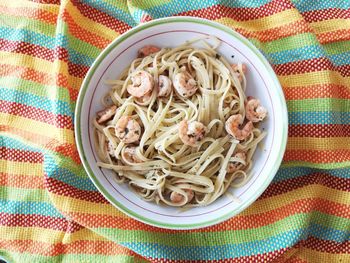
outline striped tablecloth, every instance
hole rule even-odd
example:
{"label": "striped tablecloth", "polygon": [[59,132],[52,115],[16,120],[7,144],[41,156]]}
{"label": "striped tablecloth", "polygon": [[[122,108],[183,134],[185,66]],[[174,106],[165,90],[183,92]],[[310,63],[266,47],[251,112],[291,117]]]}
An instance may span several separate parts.
{"label": "striped tablecloth", "polygon": [[[350,64],[350,1],[334,0],[216,0],[189,1],[183,0],[133,0],[127,1],[97,0],[36,0],[28,1],[0,0],[0,256],[11,262],[194,262],[248,262],[350,262]],[[173,231],[155,228],[138,222],[117,211],[97,191],[83,170],[74,142],[73,121],[75,103],[79,89],[85,74],[100,51],[119,35],[141,22],[171,15],[204,17],[225,24],[248,38],[262,51],[273,67],[283,87],[289,111],[289,138],[283,164],[270,187],[251,207],[237,216],[219,225],[192,231]]]}

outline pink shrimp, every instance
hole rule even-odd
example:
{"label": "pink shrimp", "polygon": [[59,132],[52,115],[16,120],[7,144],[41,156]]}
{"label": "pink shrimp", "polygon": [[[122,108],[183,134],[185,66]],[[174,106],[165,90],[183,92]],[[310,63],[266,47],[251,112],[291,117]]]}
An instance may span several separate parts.
{"label": "pink shrimp", "polygon": [[116,112],[117,109],[118,108],[114,105],[97,112],[97,118],[98,116],[97,123],[101,124],[109,120],[113,117]]}
{"label": "pink shrimp", "polygon": [[138,53],[138,57],[141,58],[148,56],[161,50],[159,47],[152,45],[148,45],[146,46],[142,47],[144,48],[139,49]]}
{"label": "pink shrimp", "polygon": [[127,143],[134,143],[138,141],[140,137],[141,133],[141,128],[138,122],[132,119],[131,116],[122,116],[117,122],[115,128],[115,133],[116,135],[122,142]]}
{"label": "pink shrimp", "polygon": [[133,83],[132,85],[128,85],[127,89],[128,93],[137,98],[141,98],[152,91],[154,84],[154,80],[152,75],[146,71],[138,71],[131,79]]}
{"label": "pink shrimp", "polygon": [[267,109],[260,105],[260,101],[257,99],[250,97],[248,97],[248,100],[245,107],[246,111],[246,118],[251,121],[253,122],[257,122],[261,121],[265,118],[267,114]]}
{"label": "pink shrimp", "polygon": [[180,122],[179,127],[179,136],[183,143],[185,144],[193,147],[197,145],[199,141],[201,141],[205,136],[206,130],[207,130],[205,126],[201,122],[195,121],[189,122],[186,120],[184,120]]}
{"label": "pink shrimp", "polygon": [[244,125],[243,129],[240,129],[240,125],[241,126],[243,122],[243,118],[241,114],[236,114],[238,115],[233,115],[228,118],[225,124],[225,128],[228,134],[229,134],[238,140],[243,140],[247,138],[249,136],[253,129],[253,123],[250,121]]}
{"label": "pink shrimp", "polygon": [[[174,203],[179,203],[183,201],[185,197],[181,194],[177,192],[172,192],[170,195],[170,200]],[[194,197],[194,192],[190,189],[184,189],[184,191],[186,194],[188,201],[187,199],[187,203],[191,202],[191,201]]]}
{"label": "pink shrimp", "polygon": [[[236,161],[234,162],[229,162],[227,169],[227,171],[228,173],[232,173],[244,167],[245,165],[241,162]],[[243,152],[239,152],[234,155],[234,158],[241,159],[245,164],[246,158],[246,154]]]}

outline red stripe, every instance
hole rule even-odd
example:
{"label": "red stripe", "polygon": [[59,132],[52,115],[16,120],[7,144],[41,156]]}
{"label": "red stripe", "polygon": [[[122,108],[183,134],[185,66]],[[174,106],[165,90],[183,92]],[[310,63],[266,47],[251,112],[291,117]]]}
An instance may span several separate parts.
{"label": "red stripe", "polygon": [[101,241],[83,240],[73,241],[69,243],[62,243],[52,244],[31,240],[0,240],[0,246],[2,250],[9,251],[14,251],[22,253],[28,253],[36,255],[53,256],[68,254],[97,254],[106,255],[127,254],[131,254],[128,249],[125,248],[112,241]]}
{"label": "red stripe", "polygon": [[[193,230],[183,230],[182,233],[205,232],[210,232],[229,231],[247,229],[257,228],[275,223],[275,222],[296,214],[307,213],[314,211],[318,211],[327,214],[348,218],[350,219],[350,215],[345,214],[348,210],[349,206],[321,199],[313,198],[297,200],[286,205],[277,208],[271,207],[271,209],[263,213],[247,215],[241,214],[234,217],[222,223],[209,227]],[[101,227],[116,228],[124,230],[139,230],[151,232],[170,233],[178,233],[177,231],[164,229],[151,226],[142,223],[131,218],[122,218],[118,216],[114,216],[101,214],[95,214],[72,212],[66,212],[69,217],[89,228],[97,228]],[[268,210],[269,204],[268,199],[262,202],[265,202]],[[254,211],[254,204],[247,211]],[[114,209],[111,205],[111,209]]]}
{"label": "red stripe", "polygon": [[108,14],[101,11],[87,4],[80,2],[76,1],[72,1],[72,4],[77,7],[77,8],[81,13],[81,14],[90,19],[98,23],[102,24],[111,29],[117,31],[115,32],[123,33],[132,28],[130,26],[122,21],[116,19]]}
{"label": "red stripe", "polygon": [[336,254],[340,254],[349,253],[350,249],[350,241],[346,240],[342,243],[337,242],[332,240],[324,240],[309,236],[306,240],[302,242],[302,246],[311,249],[326,253]]}
{"label": "red stripe", "polygon": [[315,59],[304,60],[300,60],[295,62],[291,62],[283,64],[273,65],[273,67],[276,73],[281,76],[289,75],[294,74],[299,74],[324,70],[335,70],[339,71],[340,74],[344,76],[350,76],[350,65],[335,66],[328,58],[313,58]]}
{"label": "red stripe", "polygon": [[290,87],[284,86],[284,93],[287,100],[298,99],[321,98],[339,98],[350,99],[350,89],[344,85],[330,84],[319,84],[315,85],[306,86],[298,87]]}
{"label": "red stripe", "polygon": [[59,128],[73,129],[72,118],[69,116],[57,114],[57,115],[45,110],[19,103],[15,102],[4,101],[0,100],[0,112],[8,113],[9,114],[20,116],[49,124],[55,126]]}
{"label": "red stripe", "polygon": [[289,179],[278,182],[272,184],[268,187],[260,198],[261,199],[274,196],[283,194],[287,192],[296,190],[296,189],[304,187],[310,185],[322,185],[337,190],[350,192],[350,179],[336,177],[328,174],[322,173],[314,173]]}
{"label": "red stripe", "polygon": [[283,158],[284,162],[295,161],[305,162],[318,163],[334,163],[349,162],[350,158],[350,150],[343,149],[335,150],[289,150],[287,149]]}
{"label": "red stripe", "polygon": [[105,48],[110,42],[111,41],[107,39],[102,37],[98,34],[93,33],[79,26],[65,8],[62,17],[63,21],[65,21],[68,25],[69,30],[70,34],[71,34],[77,38],[94,46],[101,49]]}
{"label": "red stripe", "polygon": [[75,64],[71,62],[68,62],[68,73],[73,76],[80,78],[84,78],[89,69],[89,67],[84,65],[79,64]]}
{"label": "red stripe", "polygon": [[66,88],[68,90],[70,97],[71,101],[76,101],[78,94],[78,90],[73,89],[69,84],[68,78],[62,74],[49,74],[42,72],[29,68],[20,66],[16,66],[5,64],[0,64],[0,76],[13,76],[24,79],[40,83],[46,85],[53,85]]}
{"label": "red stripe", "polygon": [[317,33],[317,37],[320,43],[320,44],[324,44],[341,41],[346,41],[350,40],[350,30],[346,29],[341,29],[339,30],[334,31],[318,34]]}
{"label": "red stripe", "polygon": [[96,203],[101,203],[105,204],[109,202],[97,191],[92,191],[82,190],[74,187],[68,184],[62,182],[56,179],[48,177],[45,177],[45,184],[48,190],[53,193],[56,194],[69,197],[91,202]]}
{"label": "red stripe", "polygon": [[0,223],[2,226],[17,227],[39,227],[43,228],[50,229],[71,233],[81,230],[83,227],[73,221],[70,221],[64,218],[60,218],[35,214],[12,214],[4,213],[0,212]]}
{"label": "red stripe", "polygon": [[43,157],[42,153],[29,151],[16,149],[8,148],[4,147],[0,147],[0,153],[1,159],[9,161],[22,162],[38,163],[42,163],[43,161]]}
{"label": "red stripe", "polygon": [[65,49],[61,47],[57,47],[54,49],[48,49],[48,48],[33,44],[25,42],[19,41],[13,41],[4,39],[0,39],[0,50],[14,53],[18,53],[33,56],[53,62],[57,59],[67,62],[68,60],[68,51]]}
{"label": "red stripe", "polygon": [[219,19],[224,17],[228,17],[235,20],[240,21],[254,20],[265,17],[293,8],[293,4],[288,1],[278,0],[273,0],[266,4],[256,8],[237,8],[229,7],[222,5],[216,5],[201,9],[197,10],[192,10],[184,12],[177,14],[179,16],[193,16],[213,20]]}
{"label": "red stripe", "polygon": [[333,124],[305,124],[301,125],[289,125],[288,130],[288,136],[291,137],[315,137],[319,138],[338,137],[350,137],[350,123],[349,125]]}
{"label": "red stripe", "polygon": [[349,8],[348,10],[337,8],[328,8],[326,9],[318,10],[314,10],[302,13],[302,15],[306,21],[310,23],[315,22],[333,19],[346,19],[350,18],[350,12]]}
{"label": "red stripe", "polygon": [[196,261],[190,260],[172,260],[161,258],[149,258],[152,262],[157,263],[188,263],[192,262],[199,263],[232,263],[261,262],[272,262],[276,263],[280,262],[279,259],[289,248],[288,247],[286,248],[282,248],[282,249],[266,253],[260,253],[255,255],[238,257],[234,258],[230,258],[214,260],[194,260]]}
{"label": "red stripe", "polygon": [[19,174],[0,173],[0,185],[3,186],[19,188],[36,189],[44,189],[43,178],[40,176],[31,176]]}

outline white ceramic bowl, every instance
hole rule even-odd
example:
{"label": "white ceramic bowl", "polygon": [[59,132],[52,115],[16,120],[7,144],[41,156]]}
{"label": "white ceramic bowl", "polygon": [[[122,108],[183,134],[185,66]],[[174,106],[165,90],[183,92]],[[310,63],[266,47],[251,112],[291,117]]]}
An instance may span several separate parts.
{"label": "white ceramic bowl", "polygon": [[[281,87],[271,67],[261,53],[246,39],[229,28],[217,23],[201,19],[185,17],[178,17],[155,20],[138,26],[122,35],[112,42],[98,57],[90,69],[81,88],[77,103],[75,117],[75,130],[76,140],[80,156],[86,171],[100,192],[116,207],[130,216],[145,223],[163,228],[180,229],[192,229],[212,225],[223,221],[237,214],[246,208],[260,196],[270,183],[280,165],[286,144],[287,136],[287,110]],[[220,39],[222,43],[218,50],[220,54],[224,56],[231,62],[243,62],[248,66],[247,81],[247,94],[258,98],[267,109],[269,114],[267,119],[260,126],[267,131],[267,135],[253,157],[254,163],[248,183],[241,188],[228,190],[238,199],[236,200],[224,195],[209,206],[194,208],[184,211],[177,208],[162,206],[144,201],[131,191],[126,184],[119,185],[114,181],[112,172],[104,169],[100,169],[96,164],[98,158],[95,152],[92,121],[97,111],[101,110],[101,97],[111,88],[103,81],[117,78],[123,69],[136,57],[138,49],[148,44],[152,44],[162,47],[175,47],[190,39],[208,35],[212,35]]]}

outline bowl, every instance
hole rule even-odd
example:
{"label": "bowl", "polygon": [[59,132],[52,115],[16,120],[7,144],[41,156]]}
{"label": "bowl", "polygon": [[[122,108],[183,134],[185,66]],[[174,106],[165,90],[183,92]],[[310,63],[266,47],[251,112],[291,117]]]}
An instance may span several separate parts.
{"label": "bowl", "polygon": [[[243,211],[259,197],[271,182],[281,163],[287,140],[287,108],[281,87],[274,72],[265,58],[248,40],[228,27],[204,19],[184,17],[173,17],[155,20],[138,26],[118,37],[98,56],[86,76],[79,93],[75,115],[75,136],[80,157],[87,173],[99,191],[118,209],[135,219],[154,226],[171,229],[190,229],[199,228],[219,223]],[[142,200],[125,184],[115,183],[112,171],[99,168],[96,163],[98,159],[94,146],[93,126],[92,121],[96,112],[102,109],[101,98],[111,87],[104,82],[109,79],[116,79],[137,55],[137,50],[146,45],[152,44],[162,47],[175,47],[189,40],[210,35],[214,36],[223,42],[217,50],[231,62],[243,62],[248,66],[246,94],[260,99],[261,103],[267,108],[269,115],[261,124],[261,128],[267,131],[267,135],[257,149],[253,157],[254,164],[250,172],[250,179],[243,187],[235,189],[228,189],[230,194],[224,195],[208,206],[191,208],[187,210],[159,205]]]}

